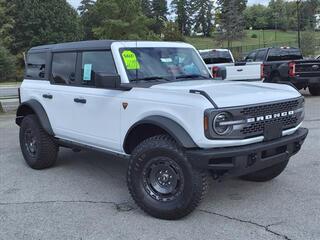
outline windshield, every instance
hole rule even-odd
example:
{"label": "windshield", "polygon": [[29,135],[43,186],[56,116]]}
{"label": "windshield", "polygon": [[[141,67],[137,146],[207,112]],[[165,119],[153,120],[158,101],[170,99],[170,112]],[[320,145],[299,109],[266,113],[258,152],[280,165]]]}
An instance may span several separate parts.
{"label": "windshield", "polygon": [[172,81],[188,79],[207,79],[211,78],[207,68],[195,50],[191,48],[163,48],[158,47],[154,48],[123,48],[119,50],[130,82],[139,81],[148,81],[157,80]]}
{"label": "windshield", "polygon": [[229,63],[233,63],[233,60],[229,52],[230,51],[221,51],[211,50],[213,51],[203,52],[200,53],[206,64],[218,64]]}

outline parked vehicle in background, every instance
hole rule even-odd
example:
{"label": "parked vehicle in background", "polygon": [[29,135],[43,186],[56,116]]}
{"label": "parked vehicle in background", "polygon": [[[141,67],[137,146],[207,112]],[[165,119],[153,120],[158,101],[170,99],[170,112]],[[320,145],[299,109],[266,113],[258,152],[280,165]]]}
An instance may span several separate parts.
{"label": "parked vehicle in background", "polygon": [[221,69],[226,69],[226,80],[238,80],[257,81],[261,81],[261,63],[253,62],[255,63],[240,62],[236,62],[231,51],[227,49],[208,49],[206,50],[199,50],[200,54],[203,59],[212,73],[214,78],[220,77],[219,73]]}
{"label": "parked vehicle in background", "polygon": [[295,88],[285,85],[212,80],[209,72],[195,48],[188,44],[182,43],[130,41],[113,41],[101,40],[34,47],[27,53],[26,74],[20,90],[21,105],[17,111],[16,123],[20,126],[20,144],[23,156],[30,167],[39,170],[53,166],[58,156],[59,148],[66,147],[77,151],[81,149],[92,149],[121,156],[129,160],[127,174],[127,183],[130,194],[140,208],[154,217],[165,219],[179,219],[189,214],[199,205],[205,194],[208,187],[207,176],[209,172],[216,180],[228,177],[240,177],[246,181],[265,182],[275,178],[283,172],[292,156],[298,153],[308,133],[307,129],[301,127],[304,117],[304,98]]}
{"label": "parked vehicle in background", "polygon": [[286,47],[279,48],[268,48],[258,49],[249,53],[245,60],[247,62],[263,61],[262,69],[264,81],[272,83],[280,83],[291,84],[295,86],[298,90],[309,88],[309,90],[312,95],[319,96],[320,94],[320,60],[310,60],[304,59],[300,49],[296,48]]}

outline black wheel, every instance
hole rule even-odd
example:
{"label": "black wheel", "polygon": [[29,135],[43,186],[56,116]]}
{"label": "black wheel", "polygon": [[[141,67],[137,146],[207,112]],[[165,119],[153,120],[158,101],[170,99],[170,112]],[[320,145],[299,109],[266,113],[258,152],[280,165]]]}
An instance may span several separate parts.
{"label": "black wheel", "polygon": [[320,96],[320,86],[309,86],[309,92],[314,96]]}
{"label": "black wheel", "polygon": [[139,207],[147,213],[157,218],[170,220],[182,218],[192,212],[199,204],[205,195],[207,188],[207,176],[205,172],[194,169],[189,162],[182,149],[180,149],[174,140],[170,137],[166,135],[160,135],[148,139],[143,142],[134,150],[130,160],[127,176],[127,182],[130,193]]}
{"label": "black wheel", "polygon": [[284,161],[278,164],[262,170],[240,177],[242,179],[247,181],[260,182],[266,182],[271,180],[275,178],[281,174],[285,169],[288,164],[289,160],[285,161]]}
{"label": "black wheel", "polygon": [[58,147],[55,143],[52,137],[47,134],[41,126],[38,119],[35,115],[27,115],[23,120],[21,124],[19,137],[20,139],[20,146],[24,157],[28,165],[32,168],[38,170],[48,168],[54,165],[56,160],[58,151]]}

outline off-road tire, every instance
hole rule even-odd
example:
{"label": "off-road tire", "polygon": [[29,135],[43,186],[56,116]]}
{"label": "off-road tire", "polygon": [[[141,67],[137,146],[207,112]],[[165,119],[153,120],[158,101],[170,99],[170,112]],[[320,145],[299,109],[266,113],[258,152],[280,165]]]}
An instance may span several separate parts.
{"label": "off-road tire", "polygon": [[247,175],[246,175],[239,177],[243,180],[255,182],[266,182],[271,180],[277,177],[284,171],[288,164],[289,160],[287,160],[275,165],[268,168],[251,173]]}
{"label": "off-road tire", "polygon": [[309,91],[311,95],[316,96],[320,96],[320,86],[311,86],[313,87],[309,86]]}
{"label": "off-road tire", "polygon": [[[166,135],[159,135],[150,138],[144,141],[135,148],[131,157],[127,173],[127,184],[131,195],[135,202],[143,211],[152,216],[157,218],[169,220],[174,220],[182,218],[190,213],[198,206],[205,195],[208,187],[207,178],[207,173],[193,168],[187,158],[184,152],[170,136]],[[150,194],[150,190],[145,188],[149,179],[145,180],[149,175],[145,173],[144,169],[150,164],[158,158],[165,158],[161,161],[167,161],[180,168],[180,169],[176,171],[182,173],[181,181],[180,190],[178,195],[169,200],[163,201],[162,197],[158,200],[155,195]]]}
{"label": "off-road tire", "polygon": [[[20,132],[19,136],[22,153],[27,164],[32,168],[38,170],[44,169],[53,166],[57,158],[59,146],[55,143],[53,138],[45,132],[40,123],[36,115],[27,115],[23,120],[20,127]],[[30,147],[28,147],[28,143],[27,136],[31,131],[32,133],[35,144],[32,145],[36,146],[36,150],[31,152]]]}

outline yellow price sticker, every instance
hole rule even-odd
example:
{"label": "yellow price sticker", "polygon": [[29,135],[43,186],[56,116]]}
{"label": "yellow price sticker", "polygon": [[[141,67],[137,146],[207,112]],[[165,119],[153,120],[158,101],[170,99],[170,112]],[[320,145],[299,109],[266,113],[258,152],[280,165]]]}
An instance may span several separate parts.
{"label": "yellow price sticker", "polygon": [[126,50],[122,52],[122,57],[126,66],[127,70],[136,70],[140,69],[140,65],[136,56],[133,52],[129,50]]}

